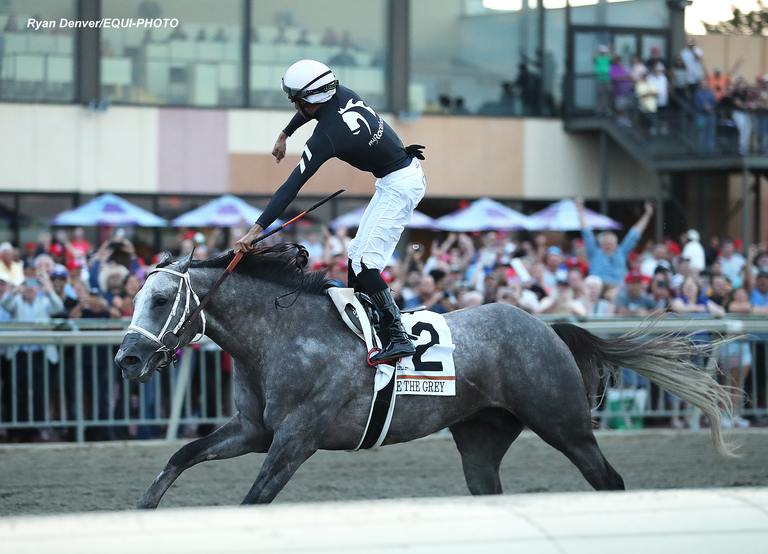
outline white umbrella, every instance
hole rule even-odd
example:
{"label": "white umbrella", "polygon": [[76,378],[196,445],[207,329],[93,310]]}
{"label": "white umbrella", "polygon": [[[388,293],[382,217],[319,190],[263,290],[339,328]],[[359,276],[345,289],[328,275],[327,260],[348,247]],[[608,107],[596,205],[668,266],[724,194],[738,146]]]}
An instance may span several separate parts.
{"label": "white umbrella", "polygon": [[[554,203],[542,210],[531,215],[530,217],[536,230],[563,231],[575,231],[581,228],[576,205],[572,199],[565,199]],[[623,226],[616,221],[606,216],[585,208],[584,212],[585,222],[588,228],[595,229],[619,229]]]}
{"label": "white umbrella", "polygon": [[467,207],[437,219],[436,224],[439,229],[454,232],[487,231],[494,230],[507,231],[525,229],[529,229],[531,224],[529,217],[489,198],[482,198],[473,202]]}
{"label": "white umbrella", "polygon": [[[338,217],[334,219],[330,222],[330,227],[333,228],[343,227],[348,228],[354,228],[358,227],[362,219],[366,206],[361,207]],[[437,230],[434,219],[421,212],[414,210],[410,221],[405,227],[415,229],[422,229]]]}
{"label": "white umbrella", "polygon": [[[233,227],[245,223],[251,225],[261,216],[262,210],[252,206],[235,195],[227,194],[210,201],[198,207],[175,218],[171,223],[177,227]],[[278,220],[275,224],[283,223]]]}
{"label": "white umbrella", "polygon": [[166,220],[111,193],[106,193],[97,197],[77,208],[60,213],[51,221],[51,225],[68,226],[127,226],[132,225],[144,227],[163,227],[167,225]]}

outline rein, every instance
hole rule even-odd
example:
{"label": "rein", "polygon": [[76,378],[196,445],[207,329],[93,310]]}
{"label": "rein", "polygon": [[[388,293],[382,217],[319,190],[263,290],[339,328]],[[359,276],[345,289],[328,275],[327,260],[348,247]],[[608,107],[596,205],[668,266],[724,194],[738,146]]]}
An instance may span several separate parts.
{"label": "rein", "polygon": [[[165,324],[159,333],[155,335],[140,327],[132,324],[128,328],[128,332],[137,332],[160,345],[156,352],[164,355],[162,367],[169,365],[175,358],[175,352],[182,346],[181,339],[190,324],[200,315],[202,322],[202,330],[193,341],[198,340],[204,335],[206,322],[204,312],[205,308],[222,284],[232,273],[244,256],[244,252],[237,252],[203,299],[199,300],[191,285],[188,272],[183,273],[165,268],[157,268],[148,273],[147,278],[156,272],[165,272],[180,277],[179,289],[170,314]],[[330,200],[343,193],[346,189],[340,189],[317,202],[309,208],[278,227],[260,236],[251,242],[252,246],[279,232]],[[172,330],[167,329],[176,314],[185,283],[187,291],[184,310],[185,318]],[[190,295],[198,305],[190,312]]]}

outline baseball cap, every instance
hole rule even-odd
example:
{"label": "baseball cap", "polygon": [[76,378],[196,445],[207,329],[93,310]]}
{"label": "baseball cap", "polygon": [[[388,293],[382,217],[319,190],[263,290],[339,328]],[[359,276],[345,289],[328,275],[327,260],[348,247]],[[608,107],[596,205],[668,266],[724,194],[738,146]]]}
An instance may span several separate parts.
{"label": "baseball cap", "polygon": [[51,274],[51,279],[61,278],[66,279],[68,276],[68,272],[65,266],[60,264],[56,264]]}
{"label": "baseball cap", "polygon": [[547,254],[560,255],[562,255],[562,251],[560,247],[556,246],[551,246],[547,248]]}
{"label": "baseball cap", "polygon": [[13,247],[10,242],[5,241],[5,242],[0,243],[0,252],[11,251],[13,250]]}
{"label": "baseball cap", "polygon": [[764,270],[760,270],[757,274],[757,278],[763,278],[768,277],[768,271]]}
{"label": "baseball cap", "polygon": [[637,283],[643,281],[643,277],[642,273],[636,270],[632,270],[627,273],[625,279],[625,283]]}
{"label": "baseball cap", "polygon": [[689,240],[694,241],[700,241],[700,235],[697,230],[691,229],[687,231],[686,235]]}

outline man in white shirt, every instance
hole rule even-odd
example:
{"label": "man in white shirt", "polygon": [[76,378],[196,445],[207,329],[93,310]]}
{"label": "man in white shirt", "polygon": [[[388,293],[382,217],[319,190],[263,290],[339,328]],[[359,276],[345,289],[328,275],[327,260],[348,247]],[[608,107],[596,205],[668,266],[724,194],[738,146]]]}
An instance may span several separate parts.
{"label": "man in white shirt", "polygon": [[687,47],[682,50],[680,54],[686,69],[685,74],[687,83],[691,96],[704,78],[703,59],[703,53],[702,49],[696,46],[696,42],[693,38],[689,38]]}
{"label": "man in white shirt", "polygon": [[704,249],[700,241],[700,236],[697,230],[691,229],[687,231],[686,236],[687,241],[684,246],[681,255],[690,261],[690,267],[698,273],[702,272],[706,266],[706,258]]}

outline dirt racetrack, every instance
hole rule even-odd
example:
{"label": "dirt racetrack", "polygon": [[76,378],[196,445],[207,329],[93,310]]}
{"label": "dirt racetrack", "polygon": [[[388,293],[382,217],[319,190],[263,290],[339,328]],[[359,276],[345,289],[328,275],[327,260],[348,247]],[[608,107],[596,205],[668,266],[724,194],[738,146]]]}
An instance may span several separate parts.
{"label": "dirt racetrack", "polygon": [[[144,442],[54,446],[40,445],[0,447],[0,515],[40,514],[95,510],[129,510],[181,442],[169,444]],[[371,453],[319,452],[302,467],[278,498],[277,502],[467,495],[457,451],[450,437],[435,437],[403,445],[389,446]],[[741,445],[739,459],[727,459],[717,456],[705,432],[637,432],[629,434],[603,433],[598,435],[599,442],[609,460],[622,475],[629,489],[686,488],[731,486],[768,486],[768,429],[732,433],[729,439]],[[590,489],[574,466],[563,456],[532,434],[526,432],[513,445],[501,465],[505,493],[528,492],[581,491]],[[167,494],[161,506],[233,505],[240,502],[255,478],[263,456],[254,454],[235,459],[203,463],[185,472]]]}

